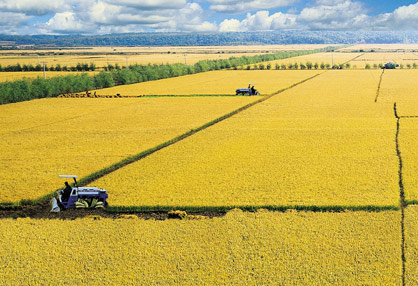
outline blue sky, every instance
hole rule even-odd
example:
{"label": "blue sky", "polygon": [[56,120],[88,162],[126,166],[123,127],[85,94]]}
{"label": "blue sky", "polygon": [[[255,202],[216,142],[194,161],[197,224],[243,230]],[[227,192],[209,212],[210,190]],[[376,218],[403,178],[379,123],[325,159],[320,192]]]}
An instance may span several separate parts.
{"label": "blue sky", "polygon": [[418,31],[418,1],[355,0],[241,0],[102,0],[0,0],[0,28],[3,33],[12,34],[98,34],[140,32],[181,32],[208,31],[212,32],[239,31],[319,30],[339,30],[346,31],[371,30]]}

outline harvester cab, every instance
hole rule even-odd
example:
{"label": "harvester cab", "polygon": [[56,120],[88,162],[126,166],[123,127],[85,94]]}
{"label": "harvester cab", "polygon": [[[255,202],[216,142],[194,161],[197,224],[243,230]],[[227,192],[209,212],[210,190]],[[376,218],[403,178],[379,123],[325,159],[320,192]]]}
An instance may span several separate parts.
{"label": "harvester cab", "polygon": [[236,90],[236,95],[260,95],[260,94],[255,88],[255,83],[249,83],[248,88],[241,88]]}
{"label": "harvester cab", "polygon": [[76,178],[78,177],[75,175],[59,175],[59,177],[64,178],[73,178],[74,182],[74,186],[70,187],[67,183],[67,187],[65,189],[57,191],[57,197],[52,199],[51,203],[52,207],[51,212],[58,212],[62,209],[79,208],[103,208],[107,206],[107,201],[108,195],[106,190],[95,187],[79,187]]}

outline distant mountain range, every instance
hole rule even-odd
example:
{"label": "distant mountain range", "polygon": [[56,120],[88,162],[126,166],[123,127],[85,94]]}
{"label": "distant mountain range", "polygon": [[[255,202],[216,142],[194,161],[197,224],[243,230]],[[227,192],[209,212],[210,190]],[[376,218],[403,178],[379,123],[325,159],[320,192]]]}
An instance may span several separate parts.
{"label": "distant mountain range", "polygon": [[184,46],[241,45],[278,44],[344,44],[367,43],[373,44],[394,43],[418,43],[418,32],[394,32],[386,31],[364,32],[318,31],[278,31],[271,32],[267,31],[265,32],[239,32],[217,33],[146,33],[124,34],[96,35],[92,36],[78,35],[35,35],[31,36],[9,35],[0,35],[0,47],[14,47],[30,45],[41,46],[75,47],[76,46]]}

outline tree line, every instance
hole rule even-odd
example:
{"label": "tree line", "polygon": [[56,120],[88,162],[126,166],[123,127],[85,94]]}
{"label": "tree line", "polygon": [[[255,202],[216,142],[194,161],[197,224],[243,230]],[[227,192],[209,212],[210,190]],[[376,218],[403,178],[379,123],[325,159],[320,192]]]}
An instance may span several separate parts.
{"label": "tree line", "polygon": [[[52,64],[51,66],[38,64],[36,65],[28,64],[24,64],[22,65],[18,63],[17,64],[4,66],[4,68],[0,63],[0,72],[26,72],[43,71],[45,68],[45,71],[75,71],[73,72],[80,71],[94,71],[97,69],[95,64],[93,63],[87,64],[89,63],[79,63],[78,62],[76,66],[70,66],[58,64],[54,66]],[[112,67],[114,66],[110,65],[108,65]]]}
{"label": "tree line", "polygon": [[309,54],[326,51],[333,51],[334,47],[328,47],[324,49],[282,52],[273,54],[265,54],[252,56],[232,57],[228,59],[204,60],[198,62],[193,65],[177,64],[149,65],[131,65],[125,68],[102,71],[93,76],[88,76],[86,73],[73,75],[59,76],[47,79],[39,78],[33,80],[29,79],[23,79],[10,82],[0,83],[0,104],[5,104],[40,98],[52,97],[56,97],[61,94],[75,93],[121,85],[143,82],[209,71],[225,69],[232,69],[262,62],[270,61]]}

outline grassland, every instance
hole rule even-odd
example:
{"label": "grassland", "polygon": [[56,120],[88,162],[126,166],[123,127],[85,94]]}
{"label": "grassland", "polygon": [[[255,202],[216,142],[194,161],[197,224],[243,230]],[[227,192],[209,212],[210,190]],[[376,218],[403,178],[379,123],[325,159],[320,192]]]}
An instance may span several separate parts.
{"label": "grassland", "polygon": [[0,106],[1,143],[0,168],[2,175],[0,193],[0,202],[34,199],[51,192],[62,184],[57,176],[64,173],[85,176],[93,172],[173,138],[189,130],[200,126],[216,118],[256,99],[252,97],[205,98],[181,98],[103,99],[45,99],[28,102]]}
{"label": "grassland", "polygon": [[[2,220],[0,226],[0,246],[2,250],[0,265],[7,265],[0,273],[0,284],[18,285],[67,283],[71,284],[106,285],[255,285],[401,285],[400,222],[399,213],[391,211],[380,213],[357,212],[339,213],[277,213],[269,212],[247,213],[232,211],[224,217],[207,220],[168,220],[164,221],[144,220],[79,219],[72,221],[53,220],[11,219]],[[30,271],[25,270],[29,265]]]}
{"label": "grassland", "polygon": [[[399,198],[397,173],[398,165],[394,142],[396,126],[392,106],[379,106],[373,103],[379,78],[379,71],[336,71],[329,72],[274,97],[235,116],[155,154],[104,177],[95,183],[105,187],[113,198],[112,206],[155,206],[194,207],[209,206],[213,207],[230,206],[291,206],[295,205],[312,206],[397,206]],[[135,192],[136,196],[124,196],[128,191]],[[139,203],[134,197],[143,197]],[[333,82],[332,87],[327,84]]]}
{"label": "grassland", "polygon": [[114,95],[119,94],[125,96],[154,95],[235,95],[236,88],[247,88],[249,83],[253,83],[262,95],[267,95],[277,91],[320,72],[317,71],[277,71],[273,70],[241,71],[214,71],[155,81],[152,81],[97,90],[91,91],[97,93],[97,95]]}

